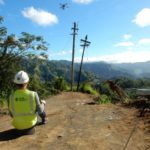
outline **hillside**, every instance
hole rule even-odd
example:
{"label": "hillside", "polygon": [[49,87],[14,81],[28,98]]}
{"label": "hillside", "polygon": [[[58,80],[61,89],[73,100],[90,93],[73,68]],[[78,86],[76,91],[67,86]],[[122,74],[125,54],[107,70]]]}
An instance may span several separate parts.
{"label": "hillside", "polygon": [[97,76],[100,78],[105,79],[110,79],[116,77],[123,77],[121,76],[128,77],[132,77],[132,76],[129,72],[119,68],[119,67],[114,66],[113,64],[109,64],[105,62],[94,62],[92,63],[85,63],[83,66],[83,68],[85,71],[92,72]]}
{"label": "hillside", "polygon": [[126,72],[127,72],[132,75],[138,77],[150,77],[150,70],[148,69],[150,66],[150,61],[145,62],[131,63],[123,63],[119,64],[115,64],[113,65],[119,69],[124,70]]}
{"label": "hillside", "polygon": [[[120,77],[128,77],[132,78],[145,77],[149,77],[150,75],[150,70],[148,69],[150,65],[150,62],[139,63],[135,63],[129,64],[130,63],[116,64],[110,64],[103,62],[93,62],[91,63],[83,63],[82,73],[81,77],[81,81],[84,81],[89,79],[89,78],[93,79],[97,78],[103,80],[115,78]],[[41,76],[41,80],[48,81],[52,80],[53,78],[57,76],[61,76],[65,78],[69,83],[70,79],[70,75],[71,63],[72,62],[63,60],[58,61],[54,60],[49,61],[45,60],[35,59],[32,59],[28,60],[24,60],[22,63],[23,68],[28,72],[33,75],[35,74]],[[76,82],[78,78],[79,67],[80,65],[79,63],[75,63],[74,68],[74,78]]]}
{"label": "hillside", "polygon": [[137,110],[134,108],[129,108],[111,104],[105,105],[89,105],[88,103],[93,100],[93,97],[90,95],[79,93],[62,93],[62,94],[48,98],[46,107],[47,119],[47,125],[36,126],[36,131],[34,135],[30,135],[18,137],[15,137],[12,135],[13,131],[11,124],[11,118],[5,115],[0,117],[1,122],[0,125],[0,150],[25,150],[29,149],[34,150],[98,150],[120,150],[125,148],[127,150],[145,150],[149,148],[150,138],[148,122],[148,118],[137,118]]}
{"label": "hillside", "polygon": [[[37,59],[26,59],[22,61],[22,65],[24,70],[25,70],[34,76],[34,75],[40,75],[41,79],[41,80],[46,81],[50,81],[54,79],[55,77],[60,76],[64,77],[66,81],[70,82],[70,78],[71,62],[67,61],[58,61],[52,60],[52,61]],[[77,65],[75,65],[74,72],[74,76],[76,82],[78,77],[79,66]],[[88,75],[89,73],[83,70],[83,71],[81,78],[81,82],[82,80],[86,80],[88,79]]]}
{"label": "hillside", "polygon": [[114,63],[112,64],[104,62],[100,62],[86,63],[84,64],[83,69],[87,71],[92,72],[98,76],[99,76],[105,79],[108,79],[116,77],[129,77],[133,78],[146,77],[150,77],[150,70],[148,69],[150,66],[150,61],[146,61],[148,62],[129,63]]}

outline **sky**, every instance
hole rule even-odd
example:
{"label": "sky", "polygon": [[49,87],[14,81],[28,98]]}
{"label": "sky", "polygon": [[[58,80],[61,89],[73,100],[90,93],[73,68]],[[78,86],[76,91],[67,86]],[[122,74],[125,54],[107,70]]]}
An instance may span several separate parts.
{"label": "sky", "polygon": [[[149,61],[150,59],[150,0],[0,0],[0,15],[4,17],[4,21],[3,25],[7,27],[9,34],[15,34],[20,37],[21,32],[27,32],[31,34],[38,35],[42,36],[48,44],[48,50],[47,52],[49,60],[72,60],[72,43],[73,39],[72,32],[73,34],[72,28],[75,21],[79,29],[76,36],[75,49],[75,61],[80,62],[83,49],[80,45],[82,44],[80,40],[85,38],[86,35],[88,35],[88,39],[91,43],[89,47],[85,49],[84,62],[103,61],[114,63],[131,62],[131,63]],[[67,8],[64,10],[59,7],[63,4],[67,2]]]}

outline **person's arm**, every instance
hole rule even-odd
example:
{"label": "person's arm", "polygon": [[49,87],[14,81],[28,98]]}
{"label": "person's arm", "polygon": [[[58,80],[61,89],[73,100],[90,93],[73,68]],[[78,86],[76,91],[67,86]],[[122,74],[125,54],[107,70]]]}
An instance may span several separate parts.
{"label": "person's arm", "polygon": [[42,113],[44,110],[44,108],[40,101],[38,94],[35,92],[36,108],[38,108],[35,110],[39,113]]}

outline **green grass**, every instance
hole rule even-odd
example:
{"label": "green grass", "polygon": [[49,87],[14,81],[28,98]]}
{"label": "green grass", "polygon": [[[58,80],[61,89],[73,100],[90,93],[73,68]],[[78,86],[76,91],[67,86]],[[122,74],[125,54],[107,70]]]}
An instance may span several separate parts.
{"label": "green grass", "polygon": [[6,108],[7,107],[7,103],[5,99],[1,98],[0,99],[0,108]]}
{"label": "green grass", "polygon": [[8,108],[7,103],[5,99],[0,98],[0,115],[4,115],[9,114],[8,112]]}
{"label": "green grass", "polygon": [[83,84],[80,89],[82,92],[94,95],[99,95],[97,91],[93,89],[91,85],[89,84]]}
{"label": "green grass", "polygon": [[108,96],[104,94],[102,95],[101,95],[99,100],[99,104],[107,104],[111,103],[111,98]]}

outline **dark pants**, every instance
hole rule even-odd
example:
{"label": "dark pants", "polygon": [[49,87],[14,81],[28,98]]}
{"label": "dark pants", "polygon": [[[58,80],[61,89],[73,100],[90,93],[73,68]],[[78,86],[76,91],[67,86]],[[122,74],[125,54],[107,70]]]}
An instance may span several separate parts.
{"label": "dark pants", "polygon": [[38,115],[41,117],[42,122],[41,123],[45,124],[46,122],[46,114],[44,111]]}

